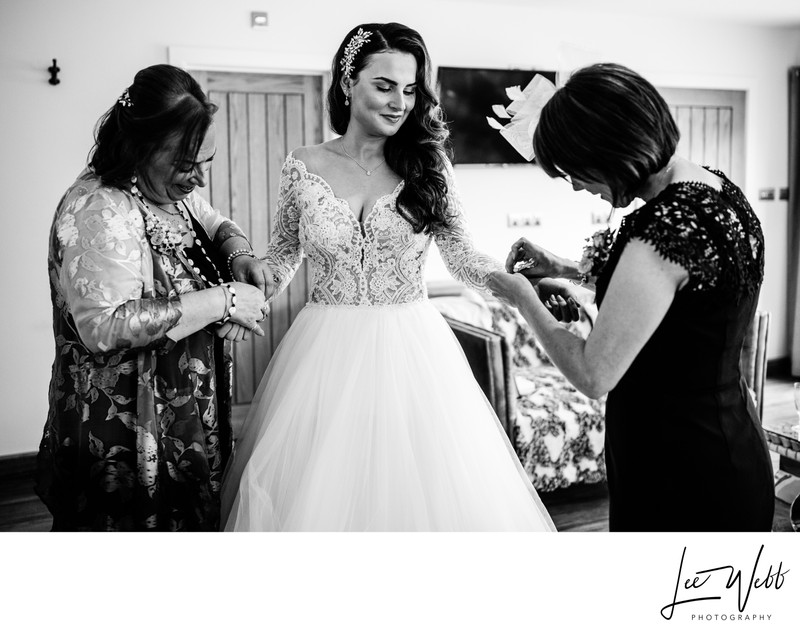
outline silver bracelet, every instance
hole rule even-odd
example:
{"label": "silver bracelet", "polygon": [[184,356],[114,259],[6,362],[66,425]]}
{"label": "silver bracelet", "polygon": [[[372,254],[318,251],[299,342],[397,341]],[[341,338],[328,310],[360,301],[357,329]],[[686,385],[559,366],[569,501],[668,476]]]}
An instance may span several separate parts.
{"label": "silver bracelet", "polygon": [[230,276],[234,281],[235,279],[232,267],[232,263],[234,259],[240,256],[248,256],[253,258],[257,258],[253,251],[249,249],[237,249],[230,254],[227,258],[227,265]]}

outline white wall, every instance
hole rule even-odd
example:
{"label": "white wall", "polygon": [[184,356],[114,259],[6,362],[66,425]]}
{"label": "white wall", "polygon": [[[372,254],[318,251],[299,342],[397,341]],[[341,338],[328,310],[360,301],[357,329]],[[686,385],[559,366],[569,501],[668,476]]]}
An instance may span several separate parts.
{"label": "white wall", "polygon": [[[58,199],[85,162],[95,122],[127,85],[140,67],[168,61],[168,47],[204,48],[222,58],[235,49],[239,59],[268,54],[328,59],[348,29],[359,22],[397,20],[416,27],[426,39],[435,63],[443,65],[559,69],[561,52],[576,46],[586,51],[580,62],[607,60],[627,64],[660,85],[748,89],[747,181],[743,185],[763,222],[767,241],[767,274],[760,306],[773,312],[774,322],[769,350],[770,359],[787,355],[785,308],[786,202],[756,202],[757,188],[787,186],[787,67],[800,64],[800,29],[749,28],[717,23],[669,22],[596,13],[505,7],[495,1],[482,3],[406,0],[391,7],[357,0],[318,1],[194,0],[4,0],[0,1],[0,187],[3,192],[3,245],[0,250],[0,292],[3,302],[1,336],[5,360],[0,363],[0,456],[36,450],[47,411],[47,390],[53,347],[46,264],[48,228]],[[547,181],[533,167],[496,168],[458,167],[457,178],[478,245],[502,259],[509,244],[522,233],[505,228],[506,213],[531,210],[542,218],[542,226],[525,234],[560,252],[578,255],[584,237],[592,230],[588,217],[593,210],[608,210],[601,202],[570,193],[562,183]],[[261,32],[249,28],[250,10],[268,10],[271,26]],[[55,56],[62,70],[60,86],[49,86],[47,68]],[[442,269],[434,262],[430,276],[439,278]]]}

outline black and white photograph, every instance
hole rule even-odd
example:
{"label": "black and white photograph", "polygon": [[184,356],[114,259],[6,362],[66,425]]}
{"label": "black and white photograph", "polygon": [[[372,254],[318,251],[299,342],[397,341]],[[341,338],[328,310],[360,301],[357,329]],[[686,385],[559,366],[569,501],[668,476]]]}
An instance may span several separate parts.
{"label": "black and white photograph", "polygon": [[202,628],[572,628],[593,625],[626,628],[795,628],[800,594],[800,227],[800,3],[791,1],[405,0],[401,3],[224,0],[0,0],[0,170],[6,198],[2,277],[4,349],[0,422],[0,546],[6,619],[20,627],[70,626],[79,617],[126,629],[187,623]]}

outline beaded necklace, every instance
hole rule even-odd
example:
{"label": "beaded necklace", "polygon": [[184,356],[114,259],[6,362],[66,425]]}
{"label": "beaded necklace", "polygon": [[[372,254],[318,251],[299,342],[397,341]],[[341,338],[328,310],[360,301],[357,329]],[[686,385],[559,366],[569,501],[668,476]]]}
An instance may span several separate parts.
{"label": "beaded necklace", "polygon": [[[145,228],[153,248],[162,253],[177,257],[178,253],[183,253],[186,260],[194,273],[210,286],[216,286],[224,283],[222,276],[195,229],[194,224],[185,207],[185,203],[175,205],[179,211],[175,216],[180,216],[184,221],[192,238],[193,245],[189,248],[181,246],[187,230],[174,226],[154,214],[137,185],[137,177],[133,176],[131,180],[132,185],[131,191],[140,203],[145,213]],[[193,261],[191,250],[198,249],[205,260]],[[212,272],[215,277],[210,280],[206,275]],[[205,274],[201,266],[206,268]]]}

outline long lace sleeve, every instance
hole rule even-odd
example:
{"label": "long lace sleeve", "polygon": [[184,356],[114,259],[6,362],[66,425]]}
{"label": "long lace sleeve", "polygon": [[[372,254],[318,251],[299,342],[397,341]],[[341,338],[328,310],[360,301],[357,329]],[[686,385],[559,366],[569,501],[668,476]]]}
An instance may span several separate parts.
{"label": "long lace sleeve", "polygon": [[79,189],[72,199],[65,196],[63,210],[59,212],[54,227],[61,260],[59,284],[66,307],[71,314],[82,342],[91,352],[104,352],[127,347],[172,346],[165,334],[181,319],[180,298],[144,298],[143,266],[150,265],[148,246],[143,237],[143,222],[140,214],[134,211],[123,195],[116,195],[108,189],[100,188],[91,192]]}
{"label": "long lace sleeve", "polygon": [[469,287],[480,291],[487,292],[486,283],[489,273],[497,271],[504,272],[504,266],[498,261],[476,250],[464,216],[461,202],[455,184],[452,170],[448,169],[447,175],[449,212],[452,218],[450,227],[437,229],[434,234],[434,238],[446,267],[450,273],[455,279],[464,283]]}
{"label": "long lace sleeve", "polygon": [[271,239],[263,258],[272,270],[276,283],[276,289],[271,299],[281,293],[288,285],[302,262],[303,252],[299,237],[299,221],[301,213],[297,200],[297,185],[301,176],[296,163],[289,156],[284,164],[281,173],[279,195],[276,211],[274,217]]}

